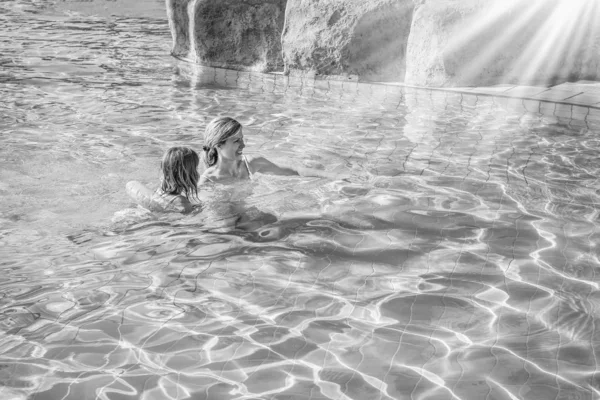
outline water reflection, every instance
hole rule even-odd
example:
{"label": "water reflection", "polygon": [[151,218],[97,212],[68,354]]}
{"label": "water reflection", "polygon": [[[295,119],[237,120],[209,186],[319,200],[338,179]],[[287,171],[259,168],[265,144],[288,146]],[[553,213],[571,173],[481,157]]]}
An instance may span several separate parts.
{"label": "water reflection", "polygon": [[[597,237],[597,123],[577,112],[491,98],[352,82],[319,80],[192,67],[169,58],[170,35],[164,19],[71,15],[35,2],[2,2],[0,42],[3,49],[0,94],[0,183],[1,341],[0,397],[14,399],[150,398],[263,399],[469,398],[596,398],[599,394],[597,370],[598,261],[594,247]],[[158,180],[158,160],[166,147],[180,144],[200,146],[200,134],[207,122],[218,115],[230,115],[247,126],[247,150],[350,176],[348,181],[261,176],[239,199],[204,191],[205,212],[188,216],[151,214],[135,208],[124,192],[124,184],[133,178],[152,186]],[[219,205],[233,200],[241,206],[242,222],[229,224]]]}

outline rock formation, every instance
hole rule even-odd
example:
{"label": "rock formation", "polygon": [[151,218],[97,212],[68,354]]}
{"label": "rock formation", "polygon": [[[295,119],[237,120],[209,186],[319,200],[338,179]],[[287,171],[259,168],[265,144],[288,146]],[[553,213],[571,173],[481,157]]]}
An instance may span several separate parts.
{"label": "rock formation", "polygon": [[505,83],[537,85],[563,82],[570,79],[598,79],[600,75],[600,32],[595,26],[600,17],[598,4],[595,0],[571,2],[560,0],[422,0],[415,8],[407,52],[406,83],[421,86],[478,86]]}
{"label": "rock formation", "polygon": [[283,69],[283,62],[281,56],[281,36],[285,15],[286,0],[165,0],[173,39],[172,54],[177,57],[207,66],[266,72]]}
{"label": "rock formation", "polygon": [[596,0],[579,0],[572,2],[558,0],[166,0],[173,41],[173,55],[202,65],[263,72],[276,71],[355,77],[362,80],[395,81],[418,86],[477,86],[501,83],[528,84],[551,84],[580,79],[599,80],[600,75],[600,3]]}
{"label": "rock formation", "polygon": [[167,15],[173,41],[171,54],[177,58],[188,59],[190,53],[191,43],[189,34],[190,32],[190,14],[188,10],[190,5],[195,2],[191,0],[166,0]]}
{"label": "rock formation", "polygon": [[329,0],[325,1],[303,0],[288,0],[285,25],[282,37],[283,56],[286,70],[298,70],[312,72],[319,75],[355,75],[365,79],[388,80],[395,81],[402,80],[405,74],[406,62],[405,56],[414,5],[412,0]]}

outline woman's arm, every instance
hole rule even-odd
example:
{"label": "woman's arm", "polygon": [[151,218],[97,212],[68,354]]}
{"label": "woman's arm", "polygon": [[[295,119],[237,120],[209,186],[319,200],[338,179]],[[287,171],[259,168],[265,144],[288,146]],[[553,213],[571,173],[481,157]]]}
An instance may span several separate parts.
{"label": "woman's arm", "polygon": [[293,176],[322,177],[332,179],[338,178],[334,174],[324,171],[311,168],[293,166],[290,166],[280,162],[277,164],[263,157],[260,156],[256,157],[248,157],[248,163],[252,173],[261,172],[259,173],[276,175]]}
{"label": "woman's arm", "polygon": [[293,175],[301,175],[296,169],[283,165],[279,165],[274,163],[263,157],[257,156],[259,157],[248,157],[248,161],[249,167],[252,173],[259,172],[265,174],[280,175],[284,175],[288,176]]}

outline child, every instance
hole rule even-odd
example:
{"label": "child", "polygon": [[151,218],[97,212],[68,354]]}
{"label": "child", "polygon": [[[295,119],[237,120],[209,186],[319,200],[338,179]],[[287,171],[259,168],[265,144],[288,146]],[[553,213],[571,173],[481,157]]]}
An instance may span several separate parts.
{"label": "child", "polygon": [[[126,186],[128,193],[136,202],[151,211],[173,211],[186,213],[192,211],[197,205],[199,201],[198,199],[197,186],[199,178],[198,170],[199,160],[198,154],[193,150],[187,147],[171,147],[165,154],[161,162],[161,170],[162,174],[160,186],[155,192],[151,191],[142,184],[136,181],[128,182]],[[193,204],[191,200],[195,200],[197,204]]]}

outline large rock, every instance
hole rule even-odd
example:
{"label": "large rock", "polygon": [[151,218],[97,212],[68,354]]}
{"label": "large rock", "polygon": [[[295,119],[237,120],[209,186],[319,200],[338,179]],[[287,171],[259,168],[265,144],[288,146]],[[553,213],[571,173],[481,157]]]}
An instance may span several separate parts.
{"label": "large rock", "polygon": [[406,60],[405,56],[414,5],[412,0],[328,0],[324,1],[306,0],[288,0],[286,15],[286,23],[282,37],[283,56],[287,71],[299,70],[322,75],[356,75],[364,79],[395,81],[404,81]]}
{"label": "large rock", "polygon": [[166,0],[169,19],[173,37],[173,55],[206,66],[265,72],[286,70],[323,75],[354,76],[362,80],[396,81],[419,86],[441,87],[448,86],[478,86],[506,83],[526,85],[547,85],[573,80],[600,80],[600,30],[596,26],[600,18],[600,0],[267,0]]}
{"label": "large rock", "polygon": [[600,20],[598,1],[532,0],[419,0],[415,10],[407,52],[406,84],[423,86],[477,86],[504,83],[539,85],[582,79],[600,79],[600,32],[594,25]]}
{"label": "large rock", "polygon": [[166,0],[167,12],[173,38],[172,54],[177,57],[207,66],[266,72],[283,69],[283,62],[281,54],[281,34],[284,24],[286,0]]}
{"label": "large rock", "polygon": [[194,9],[189,5],[193,5],[196,1],[188,0],[166,0],[167,16],[173,41],[171,53],[175,57],[183,59],[188,59],[191,47],[190,32],[190,15],[189,8]]}

